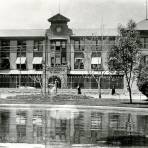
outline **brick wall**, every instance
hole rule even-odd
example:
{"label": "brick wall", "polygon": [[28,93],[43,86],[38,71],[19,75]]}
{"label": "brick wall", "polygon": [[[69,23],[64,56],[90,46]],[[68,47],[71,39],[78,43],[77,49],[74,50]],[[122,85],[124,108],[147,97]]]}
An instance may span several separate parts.
{"label": "brick wall", "polygon": [[16,69],[16,65],[15,61],[16,63],[17,53],[17,41],[15,40],[11,40],[10,43],[10,48],[11,46],[10,51],[10,68],[11,70],[15,70]]}
{"label": "brick wall", "polygon": [[26,66],[27,70],[32,70],[33,68],[33,63],[32,65],[33,57],[33,47],[34,43],[33,40],[27,40],[26,43],[27,47],[26,48],[26,53],[27,65]]}

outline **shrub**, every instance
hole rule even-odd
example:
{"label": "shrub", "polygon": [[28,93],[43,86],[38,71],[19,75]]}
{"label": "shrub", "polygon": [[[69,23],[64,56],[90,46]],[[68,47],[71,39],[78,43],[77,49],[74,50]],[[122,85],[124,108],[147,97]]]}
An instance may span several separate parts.
{"label": "shrub", "polygon": [[144,94],[147,98],[148,96],[148,81],[141,83],[138,84],[138,87],[142,94]]}
{"label": "shrub", "polygon": [[137,84],[139,89],[142,93],[143,94],[147,97],[148,97],[148,66],[144,67],[143,68],[142,66],[141,71],[139,74]]}

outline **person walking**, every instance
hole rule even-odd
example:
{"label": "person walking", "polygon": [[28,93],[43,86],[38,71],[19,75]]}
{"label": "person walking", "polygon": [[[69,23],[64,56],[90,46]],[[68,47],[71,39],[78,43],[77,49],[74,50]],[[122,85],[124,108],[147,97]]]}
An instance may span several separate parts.
{"label": "person walking", "polygon": [[81,94],[81,88],[79,84],[77,88],[78,94]]}
{"label": "person walking", "polygon": [[112,91],[112,95],[116,94],[115,93],[115,86],[113,84]]}

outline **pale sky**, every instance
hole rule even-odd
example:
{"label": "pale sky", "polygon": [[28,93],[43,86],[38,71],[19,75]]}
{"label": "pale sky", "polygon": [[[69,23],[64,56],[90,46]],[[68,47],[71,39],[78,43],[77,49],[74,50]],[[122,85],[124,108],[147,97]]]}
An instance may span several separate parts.
{"label": "pale sky", "polygon": [[120,24],[126,24],[130,18],[138,22],[145,19],[146,14],[145,12],[146,0],[5,0],[0,0],[0,29],[45,29],[49,28],[49,22],[46,20],[59,12],[59,1],[60,1],[60,13],[69,18],[70,18],[69,27],[72,28],[100,28],[101,22],[103,22],[105,28],[116,28]]}

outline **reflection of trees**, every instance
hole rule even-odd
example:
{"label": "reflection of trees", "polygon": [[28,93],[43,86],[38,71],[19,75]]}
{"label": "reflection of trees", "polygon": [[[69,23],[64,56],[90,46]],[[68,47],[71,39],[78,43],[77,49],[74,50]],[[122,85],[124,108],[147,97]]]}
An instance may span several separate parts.
{"label": "reflection of trees", "polygon": [[109,135],[112,134],[110,135],[117,136],[130,135],[134,135],[138,133],[134,130],[137,130],[135,129],[136,125],[134,124],[136,124],[133,119],[132,114],[124,114],[126,115],[122,114],[124,115],[120,114],[114,114],[116,115],[111,115],[110,117],[109,124],[110,130],[108,131],[110,131]]}

